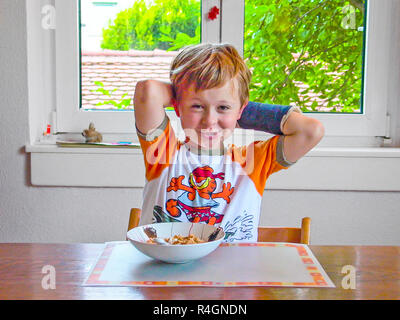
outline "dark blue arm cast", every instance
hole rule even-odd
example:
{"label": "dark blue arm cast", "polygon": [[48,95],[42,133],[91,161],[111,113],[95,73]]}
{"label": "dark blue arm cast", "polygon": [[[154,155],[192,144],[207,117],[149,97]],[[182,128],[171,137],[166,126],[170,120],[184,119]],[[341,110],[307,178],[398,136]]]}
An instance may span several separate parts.
{"label": "dark blue arm cast", "polygon": [[250,101],[243,111],[241,118],[238,121],[239,126],[244,129],[252,129],[266,132],[279,135],[283,134],[281,130],[281,123],[283,118],[293,106],[271,105],[262,103],[252,102]]}

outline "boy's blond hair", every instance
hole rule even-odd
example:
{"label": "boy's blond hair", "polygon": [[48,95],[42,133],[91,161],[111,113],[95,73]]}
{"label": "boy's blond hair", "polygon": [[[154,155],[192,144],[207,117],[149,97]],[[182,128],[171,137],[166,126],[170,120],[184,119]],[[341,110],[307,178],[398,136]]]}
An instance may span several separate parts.
{"label": "boy's blond hair", "polygon": [[182,91],[193,83],[196,91],[221,87],[228,81],[235,78],[237,79],[238,88],[237,88],[241,105],[247,101],[249,96],[249,85],[251,78],[251,73],[244,61],[233,46],[228,44],[200,44],[186,47],[176,56],[171,65],[170,78],[177,100],[179,101]]}

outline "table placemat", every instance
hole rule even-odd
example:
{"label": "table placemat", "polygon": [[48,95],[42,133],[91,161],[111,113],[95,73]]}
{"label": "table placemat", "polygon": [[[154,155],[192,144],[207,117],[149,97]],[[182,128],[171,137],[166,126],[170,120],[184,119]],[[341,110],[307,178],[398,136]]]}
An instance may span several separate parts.
{"label": "table placemat", "polygon": [[158,261],[148,257],[140,252],[129,241],[105,242],[105,246],[82,286],[132,286],[155,287],[181,286],[224,287],[253,286],[300,287],[335,287],[333,283],[307,245],[288,243],[269,243],[265,242],[252,243],[222,244],[214,251],[206,257],[183,264],[171,264]]}

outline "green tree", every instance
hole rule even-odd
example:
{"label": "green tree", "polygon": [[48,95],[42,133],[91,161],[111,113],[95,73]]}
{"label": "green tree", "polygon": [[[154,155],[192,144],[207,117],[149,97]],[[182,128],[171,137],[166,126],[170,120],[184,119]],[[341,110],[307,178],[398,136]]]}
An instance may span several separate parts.
{"label": "green tree", "polygon": [[102,82],[98,81],[94,81],[94,83],[98,88],[95,90],[90,90],[94,93],[99,93],[103,95],[104,96],[109,97],[109,99],[101,102],[97,102],[96,106],[108,105],[112,105],[118,109],[128,109],[131,103],[131,99],[130,98],[126,98],[128,94],[128,92],[124,93],[121,97],[120,101],[116,101],[111,99],[111,93],[112,93],[117,90],[116,88],[111,91],[104,88],[104,84]]}
{"label": "green tree", "polygon": [[[253,70],[253,76],[250,92],[250,98],[255,101],[269,102],[275,104],[287,104],[292,102],[302,107],[303,111],[309,111],[305,105],[312,100],[306,93],[316,93],[333,111],[352,112],[360,108],[360,104],[362,77],[362,61],[363,33],[357,29],[363,26],[364,8],[364,1],[358,0],[350,1],[336,0],[247,0],[246,4],[244,53],[248,66]],[[310,107],[314,112],[317,106],[317,102],[313,102]],[[299,87],[298,82],[307,86],[306,90]]]}
{"label": "green tree", "polygon": [[182,39],[183,35],[190,38],[195,38],[199,32],[195,33],[197,28],[199,31],[200,19],[200,0],[156,0],[152,3],[148,4],[143,0],[136,0],[132,7],[119,13],[114,22],[110,23],[108,28],[103,29],[103,40],[101,46],[103,49],[124,50],[134,49],[139,50],[168,49],[175,46],[173,43],[177,37]]}

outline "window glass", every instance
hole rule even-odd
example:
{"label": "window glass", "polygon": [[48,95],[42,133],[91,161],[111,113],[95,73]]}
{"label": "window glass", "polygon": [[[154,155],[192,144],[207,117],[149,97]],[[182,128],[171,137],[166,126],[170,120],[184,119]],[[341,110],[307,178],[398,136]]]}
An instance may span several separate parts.
{"label": "window glass", "polygon": [[168,80],[170,63],[180,48],[186,45],[200,43],[200,0],[126,0],[102,1],[80,0],[80,22],[81,84],[80,88],[81,110],[133,110],[132,98],[135,86],[139,80],[152,78],[162,80]]}
{"label": "window glass", "polygon": [[344,1],[340,0],[246,0],[245,7],[244,56],[253,73],[253,77],[250,92],[250,100],[285,105],[290,104],[300,106],[303,112],[363,113],[363,91],[364,39],[366,9],[365,0]]}

